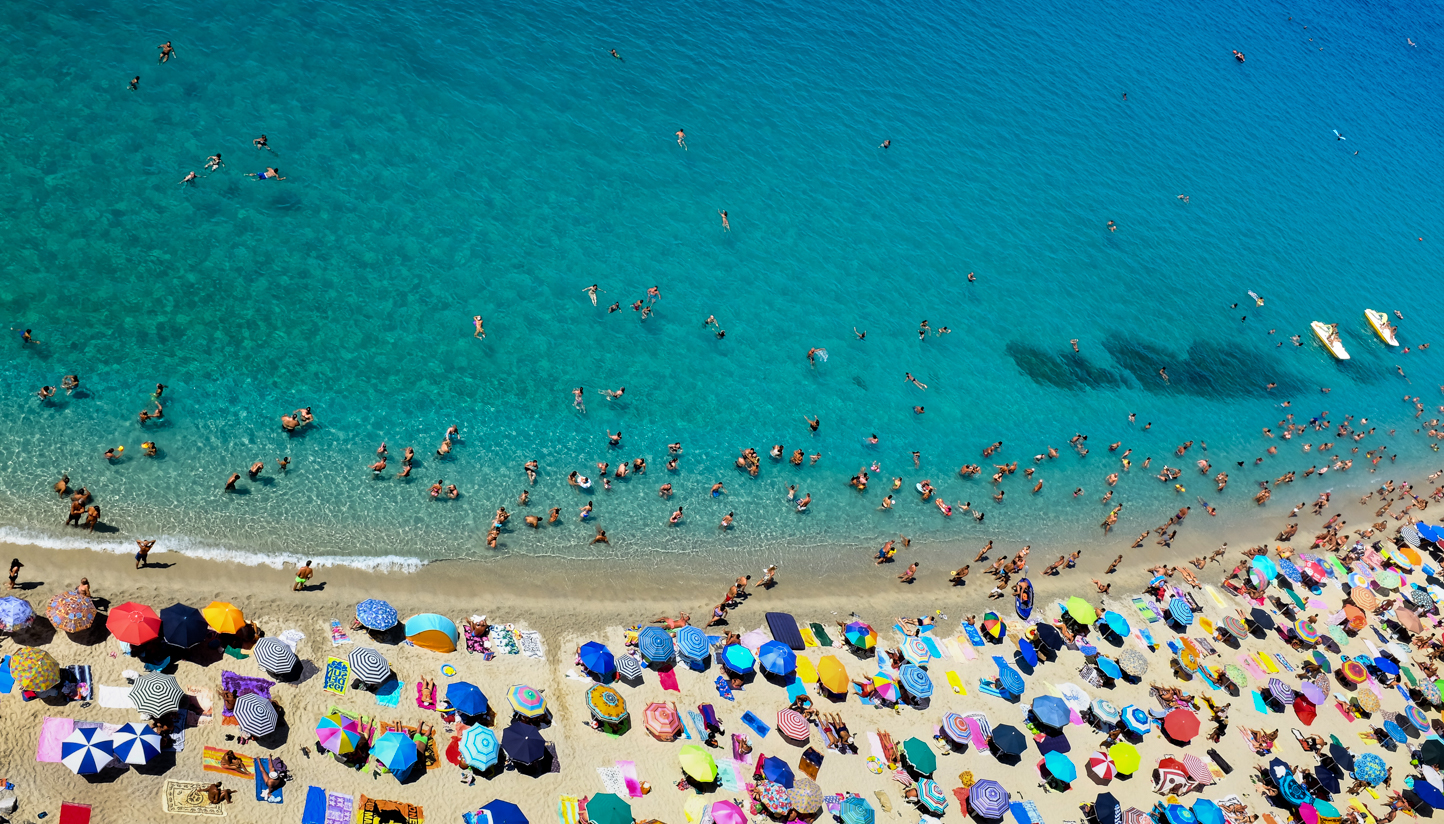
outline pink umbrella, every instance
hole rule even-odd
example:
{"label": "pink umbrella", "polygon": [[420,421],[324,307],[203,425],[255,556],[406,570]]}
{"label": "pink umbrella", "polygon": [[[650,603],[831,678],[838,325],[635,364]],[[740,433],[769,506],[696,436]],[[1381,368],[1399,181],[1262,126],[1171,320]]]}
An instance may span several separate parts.
{"label": "pink umbrella", "polygon": [[1305,804],[1298,808],[1305,824],[1319,824],[1319,816],[1315,807],[1311,804]]}
{"label": "pink umbrella", "polygon": [[756,653],[762,644],[770,640],[769,636],[760,629],[745,633],[739,638],[740,642],[743,646]]}
{"label": "pink umbrella", "polygon": [[712,804],[712,813],[713,821],[717,824],[747,824],[747,818],[742,809],[730,801],[719,801]]}

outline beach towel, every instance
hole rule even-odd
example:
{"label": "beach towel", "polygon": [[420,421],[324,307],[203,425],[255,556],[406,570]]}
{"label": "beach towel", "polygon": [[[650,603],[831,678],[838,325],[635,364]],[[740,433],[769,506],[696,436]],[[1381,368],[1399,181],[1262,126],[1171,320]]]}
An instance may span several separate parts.
{"label": "beach towel", "polygon": [[1134,596],[1132,602],[1142,618],[1151,623],[1160,620],[1159,616],[1150,608],[1143,598]]}
{"label": "beach towel", "polygon": [[598,767],[596,769],[601,779],[601,783],[605,791],[621,797],[626,797],[628,793],[624,776],[621,770],[615,767]]}
{"label": "beach towel", "polygon": [[1151,633],[1146,627],[1139,627],[1137,630],[1137,635],[1147,650],[1152,651],[1157,649],[1158,645]]}
{"label": "beach towel", "polygon": [[[958,651],[958,656],[967,661],[975,660],[977,656],[970,641],[963,636],[959,636],[956,640],[948,642]],[[962,643],[967,639],[968,643]]]}
{"label": "beach towel", "polygon": [[242,768],[226,768],[220,764],[227,749],[214,746],[207,746],[203,748],[202,759],[202,767],[204,771],[224,774],[247,779],[252,779],[255,775],[254,761],[252,757],[240,753],[236,753],[242,763]]}
{"label": "beach towel", "polygon": [[863,696],[861,687],[856,684],[851,684],[852,691],[857,695],[859,702],[866,706],[874,706],[876,702],[873,698]]}
{"label": "beach towel", "polygon": [[1239,653],[1236,657],[1237,662],[1241,665],[1248,674],[1256,679],[1265,681],[1268,680],[1262,670],[1252,656],[1244,653]]}
{"label": "beach towel", "polygon": [[1259,691],[1254,690],[1249,692],[1252,697],[1254,706],[1257,711],[1267,715],[1270,711],[1264,698]]}
{"label": "beach towel", "polygon": [[271,759],[261,758],[256,760],[255,787],[256,800],[273,804],[279,804],[283,803],[284,788],[273,791],[267,797],[265,793],[266,789],[265,778],[269,772]]}
{"label": "beach towel", "polygon": [[866,732],[865,736],[869,744],[870,752],[871,756],[875,758],[883,764],[888,764],[887,754],[884,748],[880,737],[877,732]]}
{"label": "beach towel", "polygon": [[115,709],[122,709],[135,710],[134,705],[130,698],[131,686],[117,686],[99,685],[98,690],[98,701],[101,707]]}
{"label": "beach towel", "polygon": [[1266,655],[1261,652],[1257,652],[1255,657],[1266,673],[1275,674],[1279,673],[1279,668],[1273,660],[1271,656]]}
{"label": "beach towel", "polygon": [[1282,654],[1278,653],[1273,653],[1273,656],[1281,667],[1291,673],[1295,671],[1293,666],[1288,662]]}
{"label": "beach towel", "polygon": [[658,680],[664,690],[678,692],[680,692],[678,681],[674,670],[670,669],[658,672]]}
{"label": "beach towel", "polygon": [[172,814],[226,817],[225,805],[211,805],[204,790],[207,785],[200,782],[179,781],[167,779],[162,790],[163,811]]}
{"label": "beach towel", "polygon": [[[937,658],[945,658],[946,654],[943,648],[939,643],[938,639],[933,638],[926,634],[919,636],[922,641],[929,651],[932,657]],[[925,627],[931,631],[932,627]]]}
{"label": "beach towel", "polygon": [[425,684],[419,681],[416,684],[416,701],[418,708],[429,710],[436,710],[437,706],[436,701],[436,694],[434,690],[428,695],[425,689]]}
{"label": "beach towel", "polygon": [[824,755],[813,747],[807,746],[800,755],[800,759],[798,765],[799,770],[814,780],[816,780],[819,771],[824,759]]}
{"label": "beach towel", "polygon": [[716,679],[715,684],[717,690],[720,697],[724,698],[729,701],[736,701],[727,679],[723,676],[719,675]]}
{"label": "beach towel", "polygon": [[773,638],[783,644],[796,651],[804,650],[805,645],[794,616],[788,613],[778,612],[766,612],[764,617]]}
{"label": "beach towel", "polygon": [[980,632],[974,624],[964,623],[962,627],[969,644],[973,647],[980,647],[984,646],[984,642]]}
{"label": "beach towel", "polygon": [[0,662],[0,691],[8,695],[13,688],[14,680],[10,670],[11,657],[7,655]]}
{"label": "beach towel", "polygon": [[829,647],[833,646],[832,640],[820,623],[814,622],[809,624],[809,628],[817,639],[822,647]]}
{"label": "beach towel", "polygon": [[48,763],[61,763],[61,742],[75,730],[75,723],[73,719],[63,718],[47,717],[43,719],[37,747],[36,761]]}
{"label": "beach towel", "polygon": [[327,791],[325,795],[326,801],[324,824],[352,824],[353,813],[355,802],[354,797],[349,794]]}
{"label": "beach towel", "polygon": [[376,688],[375,699],[379,705],[395,708],[399,706],[399,702],[404,682],[398,678],[394,678],[384,683]]}
{"label": "beach towel", "polygon": [[518,645],[523,655],[528,658],[539,659],[544,659],[544,648],[540,632],[535,631],[520,632]]}
{"label": "beach towel", "polygon": [[817,683],[819,678],[814,665],[810,659],[803,657],[797,657],[797,678],[802,681],[808,683]]}
{"label": "beach towel", "polygon": [[339,620],[332,620],[330,624],[330,636],[333,646],[337,646],[352,643],[352,642]]}
{"label": "beach towel", "polygon": [[740,761],[733,759],[715,759],[717,767],[717,783],[721,789],[731,791],[741,791],[743,786],[742,776],[745,765]]}
{"label": "beach towel", "polygon": [[580,820],[580,806],[577,798],[573,796],[561,796],[559,800],[558,809],[558,814],[559,824],[579,824]]}
{"label": "beach towel", "polygon": [[765,738],[770,731],[770,726],[757,717],[753,712],[749,710],[742,715],[740,720],[750,729],[761,738]]}
{"label": "beach towel", "polygon": [[808,694],[800,679],[794,678],[787,686],[787,693],[789,704],[800,697],[807,697]]}
{"label": "beach towel", "polygon": [[339,695],[344,695],[349,684],[349,665],[347,661],[336,658],[329,658],[326,665],[323,683],[323,689]]}
{"label": "beach towel", "polygon": [[641,798],[643,794],[634,761],[616,761],[616,767],[620,772],[626,785],[626,795],[633,798]]}
{"label": "beach towel", "polygon": [[686,716],[690,732],[692,732],[698,740],[705,740],[707,736],[707,729],[705,721],[701,713],[695,710],[686,710]]}
{"label": "beach towel", "polygon": [[61,806],[59,824],[89,824],[91,816],[91,806],[87,804],[81,804],[70,802],[63,802]]}
{"label": "beach towel", "polygon": [[814,633],[810,627],[799,627],[799,633],[803,639],[805,647],[819,647],[821,646]]}
{"label": "beach towel", "polygon": [[361,794],[357,809],[357,824],[397,824],[402,821],[406,824],[424,824],[424,812],[421,806],[402,802],[374,799]]}
{"label": "beach towel", "polygon": [[193,726],[200,726],[208,724],[213,720],[213,709],[214,699],[212,691],[208,688],[196,686],[187,686],[182,688],[190,700],[189,705],[194,711],[189,713],[189,720],[193,722]]}

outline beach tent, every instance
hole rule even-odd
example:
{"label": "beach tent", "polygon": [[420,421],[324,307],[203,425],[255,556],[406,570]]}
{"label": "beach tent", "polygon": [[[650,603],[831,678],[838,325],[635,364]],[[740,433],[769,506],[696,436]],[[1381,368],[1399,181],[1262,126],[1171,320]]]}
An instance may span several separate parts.
{"label": "beach tent", "polygon": [[406,620],[404,629],[407,639],[418,647],[441,653],[450,653],[456,650],[459,634],[455,623],[441,615],[429,613],[423,613],[411,617]]}

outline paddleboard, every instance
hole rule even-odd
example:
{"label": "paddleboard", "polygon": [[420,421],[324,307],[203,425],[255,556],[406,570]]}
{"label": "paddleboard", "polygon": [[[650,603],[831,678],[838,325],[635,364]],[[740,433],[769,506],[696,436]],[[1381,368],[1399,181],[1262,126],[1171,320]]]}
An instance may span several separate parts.
{"label": "paddleboard", "polygon": [[1378,337],[1389,346],[1399,346],[1394,328],[1388,321],[1388,315],[1383,312],[1379,312],[1366,308],[1363,313]]}
{"label": "paddleboard", "polygon": [[1327,325],[1318,321],[1312,321],[1310,326],[1315,335],[1329,352],[1338,360],[1349,360],[1350,357],[1340,340],[1333,340],[1330,336],[1331,328]]}
{"label": "paddleboard", "polygon": [[1030,618],[1033,606],[1034,596],[1033,586],[1028,578],[1024,578],[1019,582],[1025,597],[1015,597],[1015,606],[1018,617],[1026,621]]}

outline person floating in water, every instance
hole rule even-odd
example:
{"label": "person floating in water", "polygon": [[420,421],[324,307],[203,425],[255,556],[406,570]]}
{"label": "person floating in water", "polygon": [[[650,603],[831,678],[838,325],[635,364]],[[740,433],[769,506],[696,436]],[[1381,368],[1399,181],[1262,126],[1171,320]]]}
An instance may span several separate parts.
{"label": "person floating in water", "polygon": [[262,134],[261,136],[253,140],[253,145],[255,145],[258,150],[265,149],[269,149],[267,134]]}
{"label": "person floating in water", "polygon": [[130,82],[127,89],[134,91],[138,89],[138,85],[140,78],[139,76],[135,76]]}
{"label": "person floating in water", "polygon": [[1233,50],[1233,54],[1238,62],[1242,63],[1245,62],[1245,55],[1237,50]]}
{"label": "person floating in water", "polygon": [[727,211],[723,210],[717,210],[721,218],[724,231],[730,231],[730,225]]}
{"label": "person floating in water", "polygon": [[474,328],[475,330],[474,337],[479,338],[485,338],[485,334],[483,326],[483,317],[479,315],[473,317]]}
{"label": "person floating in water", "polygon": [[171,57],[176,56],[171,41],[168,41],[159,46],[160,53],[158,63],[166,63]]}
{"label": "person floating in water", "polygon": [[619,60],[625,62],[620,56],[615,49],[610,49],[610,55]]}
{"label": "person floating in water", "polygon": [[891,143],[890,139],[886,139],[883,143],[879,145],[879,148],[883,148],[885,149],[889,148]]}
{"label": "person floating in water", "polygon": [[189,184],[193,185],[198,175],[193,171],[190,171],[180,183],[182,185]]}
{"label": "person floating in water", "polygon": [[281,180],[287,179],[282,177],[277,169],[273,167],[268,167],[263,173],[247,173],[246,176],[254,177],[260,180],[270,179]]}
{"label": "person floating in water", "polygon": [[684,130],[679,128],[676,134],[678,145],[687,150],[687,145],[685,141],[685,134]]}
{"label": "person floating in water", "polygon": [[224,165],[221,158],[221,154],[219,152],[214,155],[207,158],[206,161],[206,167],[208,171],[214,172]]}

